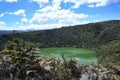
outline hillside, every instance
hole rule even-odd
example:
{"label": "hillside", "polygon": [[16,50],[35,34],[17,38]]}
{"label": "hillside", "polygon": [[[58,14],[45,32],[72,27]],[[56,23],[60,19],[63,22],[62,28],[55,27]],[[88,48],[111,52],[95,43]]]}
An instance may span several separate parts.
{"label": "hillside", "polygon": [[86,25],[78,25],[67,27],[63,27],[59,29],[45,30],[34,31],[28,32],[18,33],[4,34],[0,34],[0,45],[2,49],[2,45],[6,43],[7,41],[12,39],[16,37],[19,38],[23,38],[24,40],[31,41],[37,43],[37,42],[42,43],[42,47],[72,47],[89,48],[93,48],[98,47],[98,46],[109,42],[115,40],[120,40],[120,20],[113,20],[109,21],[106,21],[94,23],[84,24]]}

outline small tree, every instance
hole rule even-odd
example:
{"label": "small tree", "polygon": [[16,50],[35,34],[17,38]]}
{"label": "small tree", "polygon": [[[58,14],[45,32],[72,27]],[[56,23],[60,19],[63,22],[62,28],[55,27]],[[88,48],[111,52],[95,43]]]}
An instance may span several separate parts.
{"label": "small tree", "polygon": [[32,63],[33,60],[34,62],[34,60],[37,56],[38,52],[39,54],[38,43],[36,46],[34,43],[25,41],[22,39],[17,38],[13,39],[13,40],[8,42],[5,46],[2,52],[3,56],[4,56],[3,59],[4,60],[10,63],[18,63],[23,64],[28,63]]}

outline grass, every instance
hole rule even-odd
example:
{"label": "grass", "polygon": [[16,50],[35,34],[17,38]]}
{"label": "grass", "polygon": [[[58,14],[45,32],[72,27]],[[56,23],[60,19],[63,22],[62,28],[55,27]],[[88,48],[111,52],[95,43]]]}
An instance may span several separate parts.
{"label": "grass", "polygon": [[94,51],[88,49],[78,48],[44,48],[40,50],[43,56],[45,57],[54,56],[60,59],[61,59],[61,55],[64,54],[64,57],[68,59],[74,58],[78,60],[82,63],[84,64],[88,64],[92,62],[94,62],[92,63],[96,62],[97,59],[96,58],[94,54]]}

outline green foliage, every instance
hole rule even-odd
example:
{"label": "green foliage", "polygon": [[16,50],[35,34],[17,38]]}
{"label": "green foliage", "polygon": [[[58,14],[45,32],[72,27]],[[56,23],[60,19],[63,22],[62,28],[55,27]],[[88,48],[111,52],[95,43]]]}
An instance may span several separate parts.
{"label": "green foliage", "polygon": [[120,62],[120,41],[113,41],[108,44],[104,45],[99,48],[98,47],[97,54],[97,55],[99,62],[106,64],[109,63],[107,64],[112,63]]}
{"label": "green foliage", "polygon": [[120,61],[117,62],[112,65],[120,66]]}
{"label": "green foliage", "polygon": [[77,25],[69,27],[63,27],[59,29],[45,30],[36,31],[30,32],[17,33],[5,34],[1,34],[0,37],[1,41],[0,39],[0,45],[1,49],[2,47],[7,41],[12,39],[16,37],[19,38],[21,38],[25,40],[35,42],[33,43],[38,43],[38,42],[43,44],[42,47],[71,47],[88,48],[95,48],[102,45],[114,40],[120,40],[120,23],[119,19],[118,21],[116,20],[112,20],[114,21],[108,21],[96,23],[92,23],[83,25]]}
{"label": "green foliage", "polygon": [[26,63],[32,61],[34,60],[32,59],[35,59],[37,53],[39,53],[37,50],[36,52],[37,46],[31,42],[28,42],[18,38],[16,38],[14,39],[13,40],[8,42],[5,46],[2,52],[3,56],[4,54],[5,59],[9,59],[11,63]]}
{"label": "green foliage", "polygon": [[116,40],[120,40],[120,35],[119,37],[120,33],[120,26],[116,24],[115,24],[111,27],[105,28],[101,33],[98,38],[98,43],[103,44],[107,42],[113,41]]}
{"label": "green foliage", "polygon": [[[36,45],[30,42],[27,42],[21,39],[16,38],[11,41],[8,42],[5,46],[4,50],[2,51],[0,56],[2,60],[2,63],[0,63],[0,79],[3,80],[10,80],[8,79],[15,80],[80,80],[78,79],[83,80],[119,80],[120,78],[119,73],[120,75],[119,66],[115,66],[114,69],[110,70],[106,68],[102,65],[98,65],[86,66],[80,65],[78,61],[71,59],[73,60],[66,60],[66,59],[63,54],[62,57],[63,60],[59,60],[53,57],[46,58],[40,57],[36,57],[36,53],[38,53],[36,48],[38,48]],[[117,42],[111,42],[108,47],[108,45],[107,44],[105,48],[109,47],[110,45],[114,44],[114,45],[117,49],[116,51],[118,52],[119,45],[120,43],[116,41]],[[112,48],[107,48],[110,49]],[[87,77],[84,77],[85,76]]]}

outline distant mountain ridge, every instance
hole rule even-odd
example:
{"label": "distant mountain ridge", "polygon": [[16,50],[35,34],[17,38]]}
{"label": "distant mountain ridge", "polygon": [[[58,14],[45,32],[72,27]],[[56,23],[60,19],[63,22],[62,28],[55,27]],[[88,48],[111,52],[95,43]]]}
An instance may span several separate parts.
{"label": "distant mountain ridge", "polygon": [[120,39],[120,20],[109,20],[111,21],[107,21],[92,23],[81,25],[77,25],[69,27],[63,27],[58,29],[44,30],[34,31],[18,33],[5,34],[1,34],[0,37],[1,41],[0,39],[0,46],[3,47],[1,46],[7,42],[7,41],[12,39],[16,37],[19,38],[23,38],[23,39],[37,43],[37,42],[42,43],[43,46],[41,47],[72,47],[89,48],[94,48],[100,46],[98,45],[106,44],[112,41],[117,40],[119,41]]}
{"label": "distant mountain ridge", "polygon": [[0,34],[5,34],[12,33],[14,31],[8,30],[0,30]]}
{"label": "distant mountain ridge", "polygon": [[0,30],[0,34],[4,34],[15,33],[28,32],[33,31],[35,30]]}

